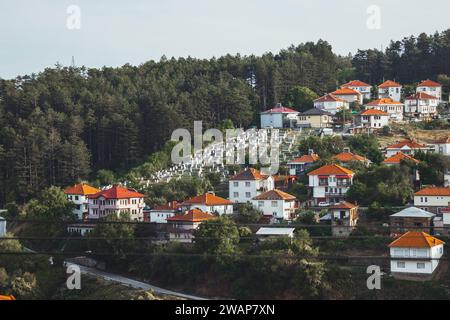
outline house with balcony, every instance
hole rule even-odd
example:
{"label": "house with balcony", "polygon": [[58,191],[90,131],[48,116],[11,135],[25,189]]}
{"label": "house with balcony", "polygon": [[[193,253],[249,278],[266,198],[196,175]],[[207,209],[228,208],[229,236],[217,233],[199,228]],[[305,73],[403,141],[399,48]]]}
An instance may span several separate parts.
{"label": "house with balcony", "polygon": [[363,128],[367,128],[371,132],[377,131],[381,129],[385,126],[389,125],[390,116],[388,113],[381,110],[373,109],[369,109],[362,112],[355,117],[355,125]]}
{"label": "house with balcony", "polygon": [[100,219],[110,214],[114,214],[118,216],[123,213],[129,214],[132,221],[144,221],[143,210],[145,206],[144,200],[145,196],[133,189],[124,187],[119,185],[115,185],[108,189],[100,191],[94,194],[88,196],[89,206],[89,210],[88,219]]}
{"label": "house with balcony", "polygon": [[315,152],[311,149],[310,149],[307,154],[292,160],[287,163],[287,165],[289,169],[289,174],[299,176],[303,174],[315,163],[320,160],[320,159],[319,155],[314,153]]}
{"label": "house with balcony", "polygon": [[359,206],[355,204],[345,201],[340,202],[332,205],[328,208],[328,212],[331,222],[332,235],[338,237],[348,237],[351,233],[356,227],[358,222],[359,216],[358,212]]}
{"label": "house with balcony", "polygon": [[353,183],[354,172],[337,164],[330,164],[321,167],[308,173],[309,181],[309,186],[312,190],[313,204],[317,205],[321,202],[338,203],[344,199],[348,190]]}
{"label": "house with balcony", "polygon": [[424,232],[410,231],[402,235],[388,245],[390,252],[391,262],[390,260],[391,272],[393,274],[408,274],[431,275],[437,268],[444,253],[444,243],[443,241]]}
{"label": "house with balcony", "polygon": [[447,208],[450,204],[450,187],[443,187],[429,186],[423,188],[415,193],[414,194],[414,205],[428,212],[437,214],[441,214],[442,209]]}
{"label": "house with balcony", "polygon": [[254,207],[262,212],[264,216],[273,218],[279,221],[288,221],[294,218],[295,211],[297,207],[296,204],[296,197],[280,190],[274,189],[261,194],[257,196],[252,199],[252,204]]}
{"label": "house with balcony", "polygon": [[263,175],[260,171],[253,168],[246,168],[245,170],[240,172],[229,179],[229,199],[234,203],[245,203],[250,202],[255,197],[263,193],[274,189],[274,178],[271,176]]}
{"label": "house with balcony", "polygon": [[326,95],[321,97],[315,100],[314,101],[314,108],[330,113],[332,115],[336,115],[337,112],[344,110],[349,110],[350,108],[349,102],[332,94],[328,94]]}
{"label": "house with balcony", "polygon": [[363,95],[359,92],[353,89],[349,88],[341,88],[331,93],[334,96],[346,101],[350,104],[355,102],[361,105],[362,105],[364,100]]}
{"label": "house with balcony", "polygon": [[378,99],[382,99],[389,98],[395,101],[400,102],[401,100],[402,89],[402,85],[396,82],[391,80],[387,80],[378,86]]}
{"label": "house with balcony", "polygon": [[84,183],[80,183],[65,189],[64,192],[69,200],[76,206],[73,210],[73,214],[77,217],[78,220],[83,220],[88,217],[89,205],[88,196],[95,194],[101,191],[101,190]]}
{"label": "house with balcony", "polygon": [[203,222],[213,220],[217,218],[217,217],[209,213],[196,208],[184,212],[183,214],[178,214],[174,216],[167,219],[167,230],[169,238],[169,241],[173,242],[190,243],[194,242],[194,232]]}
{"label": "house with balcony", "polygon": [[416,91],[418,93],[424,93],[433,96],[437,99],[438,99],[438,103],[442,102],[442,86],[440,83],[427,79],[429,80],[425,80],[418,84]]}
{"label": "house with balcony", "polygon": [[432,152],[434,149],[434,147],[419,143],[415,141],[406,139],[408,140],[406,140],[400,141],[390,145],[385,148],[385,153],[386,157],[390,157],[395,155],[400,152],[406,155],[413,156],[417,152],[421,151],[426,153],[428,152]]}
{"label": "house with balcony", "polygon": [[426,211],[416,207],[409,207],[394,214],[390,215],[390,221],[391,235],[395,237],[408,231],[421,231],[429,233],[433,233],[433,221],[435,214]]}
{"label": "house with balcony", "polygon": [[405,116],[422,120],[430,120],[437,116],[437,108],[439,104],[439,99],[431,95],[424,92],[419,92],[405,98]]}
{"label": "house with balcony", "polygon": [[204,194],[188,199],[182,202],[178,207],[183,211],[185,211],[196,208],[202,210],[203,212],[207,212],[219,215],[229,215],[233,214],[233,202],[227,199],[219,197],[212,193],[209,192]]}
{"label": "house with balcony", "polygon": [[354,90],[358,92],[362,95],[363,99],[369,100],[371,99],[371,95],[372,87],[371,85],[361,81],[358,80],[354,80],[342,85],[341,88],[348,88]]}
{"label": "house with balcony", "polygon": [[441,155],[448,156],[450,156],[450,135],[446,137],[444,137],[435,142],[435,152]]}
{"label": "house with balcony", "polygon": [[367,110],[372,109],[379,110],[389,114],[389,120],[395,122],[399,122],[403,121],[404,108],[404,104],[400,102],[394,100],[390,98],[385,98],[381,99],[378,99],[370,102],[365,105],[365,106]]}
{"label": "house with balcony", "polygon": [[285,107],[279,104],[274,108],[261,112],[260,116],[261,126],[262,129],[269,128],[291,128],[296,126],[297,122],[297,117],[299,113],[298,111]]}

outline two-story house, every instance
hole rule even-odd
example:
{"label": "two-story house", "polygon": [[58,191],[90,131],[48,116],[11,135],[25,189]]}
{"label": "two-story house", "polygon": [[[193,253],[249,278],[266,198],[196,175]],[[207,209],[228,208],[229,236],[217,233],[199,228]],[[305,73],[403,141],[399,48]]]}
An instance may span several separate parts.
{"label": "two-story house", "polygon": [[179,214],[169,218],[167,218],[167,229],[169,236],[170,241],[186,243],[192,243],[194,240],[194,232],[203,222],[216,219],[217,217],[209,213],[196,208],[194,208],[182,214]]}
{"label": "two-story house", "polygon": [[371,93],[372,87],[371,85],[366,83],[359,80],[353,80],[341,86],[341,88],[348,88],[357,91],[362,95],[363,99],[370,100],[371,98]]}
{"label": "two-story house", "polygon": [[450,136],[447,136],[435,142],[435,152],[442,155],[449,156],[450,156]]}
{"label": "two-story house", "polygon": [[340,164],[345,167],[346,166],[352,163],[357,162],[364,164],[365,166],[369,166],[372,162],[368,159],[365,157],[352,153],[349,148],[344,148],[344,151],[338,154],[333,156],[332,159]]}
{"label": "two-story house", "polygon": [[402,89],[402,85],[396,82],[391,80],[387,80],[378,86],[378,99],[390,98],[392,100],[400,102],[401,100]]}
{"label": "two-story house", "polygon": [[400,152],[404,154],[412,156],[417,152],[421,151],[426,153],[431,151],[435,149],[434,148],[417,142],[412,140],[404,140],[390,145],[386,147],[385,152],[386,157],[390,157]]}
{"label": "two-story house", "polygon": [[74,203],[75,207],[73,211],[74,215],[76,215],[79,220],[83,220],[88,217],[89,205],[88,196],[95,194],[101,191],[101,190],[84,183],[80,183],[65,189],[64,192],[69,200]]}
{"label": "two-story house", "polygon": [[349,109],[349,102],[332,94],[327,94],[315,100],[314,101],[314,108],[316,108],[327,112],[333,115],[340,111]]}
{"label": "two-story house", "polygon": [[299,114],[297,123],[299,127],[308,128],[327,128],[332,126],[333,120],[333,115],[325,110],[313,108],[304,112]]}
{"label": "two-story house", "polygon": [[440,83],[430,80],[425,80],[418,84],[416,91],[418,93],[425,93],[434,97],[437,98],[439,103],[442,101],[442,86]]}
{"label": "two-story house", "polygon": [[369,109],[362,112],[355,117],[355,125],[370,129],[373,131],[381,129],[389,124],[390,116],[388,113],[381,110],[373,109]]}
{"label": "two-story house", "polygon": [[313,149],[309,149],[307,154],[292,160],[287,163],[287,165],[289,169],[289,174],[292,175],[296,175],[298,176],[303,174],[316,162],[320,160],[320,159],[319,155],[314,153]]}
{"label": "two-story house", "polygon": [[183,212],[184,211],[196,208],[201,210],[205,212],[215,213],[219,215],[229,215],[233,214],[233,202],[229,200],[219,197],[212,193],[209,192],[204,194],[188,199],[182,202],[179,206]]}
{"label": "two-story house", "polygon": [[431,95],[424,92],[419,92],[405,98],[405,116],[422,120],[429,120],[433,118],[437,115],[437,108],[439,104],[439,99]]}
{"label": "two-story house", "polygon": [[362,105],[364,101],[363,95],[359,92],[353,89],[349,88],[342,88],[330,93],[333,95],[348,102],[349,104],[354,103],[354,102],[359,104]]}
{"label": "two-story house", "polygon": [[299,113],[298,111],[285,107],[279,104],[274,108],[261,112],[260,116],[261,126],[262,129],[267,128],[287,128],[294,127],[297,122],[297,116]]}
{"label": "two-story house", "polygon": [[431,212],[436,214],[440,214],[442,209],[450,206],[450,187],[440,187],[430,186],[423,188],[414,194],[414,205],[426,211]]}
{"label": "two-story house", "polygon": [[253,168],[246,168],[245,170],[237,174],[230,178],[229,183],[229,198],[231,202],[238,203],[244,203],[251,202],[252,199],[262,193],[274,189],[274,178],[271,176],[263,175],[260,171]]}
{"label": "two-story house", "polygon": [[181,211],[180,204],[176,201],[171,201],[165,204],[156,206],[153,208],[149,210],[149,213],[148,222],[159,223],[167,223],[167,219],[172,217],[182,212]]}
{"label": "two-story house", "polygon": [[396,236],[405,232],[410,231],[421,231],[429,233],[433,232],[433,219],[436,215],[416,207],[409,207],[389,216],[390,218],[391,235]]}
{"label": "two-story house", "polygon": [[350,235],[352,231],[356,228],[358,222],[359,216],[358,212],[359,206],[355,204],[346,201],[342,201],[332,205],[328,209],[328,214],[330,215],[331,223],[332,235],[339,237],[346,237]]}
{"label": "two-story house", "polygon": [[252,199],[252,203],[255,208],[263,212],[263,216],[269,216],[281,221],[284,220],[293,220],[296,207],[296,197],[280,190],[274,189],[261,194],[257,196]]}
{"label": "two-story house", "polygon": [[391,121],[395,122],[399,122],[403,121],[404,108],[404,104],[400,102],[394,100],[390,98],[384,98],[382,99],[378,99],[370,102],[365,105],[367,110],[368,109],[373,109],[380,110],[384,112],[389,114],[390,118]]}

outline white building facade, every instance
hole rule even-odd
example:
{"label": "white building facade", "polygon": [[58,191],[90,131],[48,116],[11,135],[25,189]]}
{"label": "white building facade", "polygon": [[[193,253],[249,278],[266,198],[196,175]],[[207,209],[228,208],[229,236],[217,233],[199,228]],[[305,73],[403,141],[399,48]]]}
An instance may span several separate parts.
{"label": "white building facade", "polygon": [[268,191],[252,199],[252,205],[257,209],[263,212],[263,215],[272,217],[278,220],[284,220],[288,221],[293,219],[296,208],[296,197],[289,194],[275,189],[274,190]]}
{"label": "white building facade", "polygon": [[378,86],[378,99],[390,98],[391,99],[395,101],[400,102],[401,100],[402,89],[402,85],[394,81],[388,80]]}
{"label": "white building facade", "polygon": [[429,80],[424,80],[417,86],[416,91],[418,93],[425,93],[434,97],[437,98],[439,103],[442,101],[442,85],[439,83]]}
{"label": "white building facade", "polygon": [[229,179],[229,199],[234,203],[245,203],[250,202],[255,197],[263,193],[274,189],[274,180],[272,176],[267,176],[263,175],[257,170],[252,168],[248,168]]}

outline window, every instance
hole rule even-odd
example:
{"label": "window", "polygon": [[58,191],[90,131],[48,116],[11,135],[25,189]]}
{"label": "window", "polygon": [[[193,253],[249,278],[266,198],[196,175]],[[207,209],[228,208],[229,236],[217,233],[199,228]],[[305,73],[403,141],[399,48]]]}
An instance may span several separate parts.
{"label": "window", "polygon": [[233,186],[236,187],[240,186],[239,185],[239,182],[233,182]]}
{"label": "window", "polygon": [[258,207],[263,207],[264,205],[264,201],[258,201]]}
{"label": "window", "polygon": [[234,192],[233,195],[233,197],[237,198],[238,196],[239,198],[239,193],[238,192]]}
{"label": "window", "polygon": [[397,268],[405,268],[405,262],[397,262]]}
{"label": "window", "polygon": [[271,201],[271,206],[273,207],[277,207],[278,206],[278,202],[276,201]]}
{"label": "window", "polygon": [[417,263],[417,269],[425,269],[425,263]]}
{"label": "window", "polygon": [[251,193],[249,192],[244,193],[246,194],[246,198],[251,198]]}
{"label": "window", "polygon": [[75,200],[79,200],[79,196],[75,196]]}
{"label": "window", "polygon": [[250,187],[251,183],[249,182],[245,182],[245,185],[246,187]]}

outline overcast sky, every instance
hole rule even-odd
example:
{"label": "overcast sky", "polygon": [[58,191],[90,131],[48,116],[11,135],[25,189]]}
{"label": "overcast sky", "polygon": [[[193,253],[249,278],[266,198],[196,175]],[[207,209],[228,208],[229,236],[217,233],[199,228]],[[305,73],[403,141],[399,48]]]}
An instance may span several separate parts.
{"label": "overcast sky", "polygon": [[[228,53],[255,54],[259,55],[268,51],[276,52],[293,44],[309,41],[316,41],[321,38],[330,42],[335,52],[342,54],[354,53],[359,48],[382,48],[389,44],[389,40],[423,32],[432,33],[449,28],[450,0],[425,1],[419,0],[230,0],[40,0],[0,0],[0,77],[8,78],[40,71],[58,62],[69,66],[73,55],[77,66],[84,65],[89,67],[120,66],[126,63],[138,65],[151,59],[158,60],[163,54],[168,57],[191,56],[201,58],[208,58]],[[77,30],[75,20],[69,19],[71,29],[67,28],[67,19],[77,16],[66,13],[69,5],[77,5],[80,9],[81,28]],[[366,12],[373,4],[380,9],[379,29],[376,11]]]}

